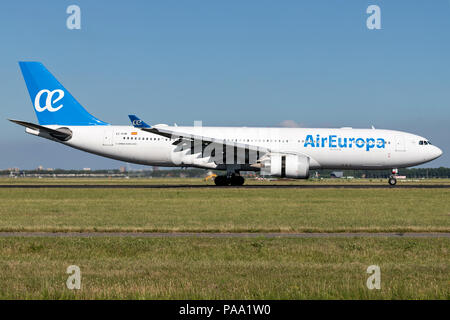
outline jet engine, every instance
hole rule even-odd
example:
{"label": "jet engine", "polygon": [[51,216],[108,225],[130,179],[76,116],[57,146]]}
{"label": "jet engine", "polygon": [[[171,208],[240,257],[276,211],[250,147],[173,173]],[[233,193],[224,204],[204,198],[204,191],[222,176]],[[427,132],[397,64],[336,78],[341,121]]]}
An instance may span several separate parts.
{"label": "jet engine", "polygon": [[283,177],[299,179],[307,179],[309,176],[309,157],[300,155],[287,154],[275,153],[271,153],[261,160],[261,175],[269,175],[279,177]]}

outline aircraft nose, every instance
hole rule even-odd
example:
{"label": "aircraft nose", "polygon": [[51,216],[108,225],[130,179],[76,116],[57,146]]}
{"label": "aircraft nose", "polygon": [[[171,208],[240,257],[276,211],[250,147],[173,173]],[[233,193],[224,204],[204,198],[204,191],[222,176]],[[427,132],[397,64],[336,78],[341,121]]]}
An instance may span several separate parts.
{"label": "aircraft nose", "polygon": [[443,151],[439,148],[435,146],[433,146],[432,154],[432,158],[435,159],[439,157],[443,154]]}

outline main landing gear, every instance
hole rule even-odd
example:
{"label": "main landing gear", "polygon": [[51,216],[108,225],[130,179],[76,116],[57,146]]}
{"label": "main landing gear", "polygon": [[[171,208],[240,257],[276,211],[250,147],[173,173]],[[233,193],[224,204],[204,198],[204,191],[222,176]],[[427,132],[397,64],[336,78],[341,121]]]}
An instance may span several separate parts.
{"label": "main landing gear", "polygon": [[229,186],[227,185],[236,186],[241,186],[244,184],[245,180],[242,176],[234,174],[228,177],[227,175],[217,176],[214,180],[215,184],[218,186]]}
{"label": "main landing gear", "polygon": [[398,169],[392,169],[392,173],[388,180],[388,183],[392,186],[396,185],[397,181],[396,176],[398,173]]}

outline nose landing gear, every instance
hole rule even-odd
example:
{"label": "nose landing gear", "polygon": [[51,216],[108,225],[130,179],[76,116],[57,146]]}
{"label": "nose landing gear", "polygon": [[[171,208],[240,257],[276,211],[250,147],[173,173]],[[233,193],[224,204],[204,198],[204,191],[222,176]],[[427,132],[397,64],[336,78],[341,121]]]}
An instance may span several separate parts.
{"label": "nose landing gear", "polygon": [[391,176],[388,181],[391,186],[392,186],[396,185],[397,181],[397,179],[393,176]]}
{"label": "nose landing gear", "polygon": [[393,170],[392,168],[392,173],[388,180],[388,183],[392,186],[396,185],[397,181],[396,176],[398,173],[398,169],[394,168]]}

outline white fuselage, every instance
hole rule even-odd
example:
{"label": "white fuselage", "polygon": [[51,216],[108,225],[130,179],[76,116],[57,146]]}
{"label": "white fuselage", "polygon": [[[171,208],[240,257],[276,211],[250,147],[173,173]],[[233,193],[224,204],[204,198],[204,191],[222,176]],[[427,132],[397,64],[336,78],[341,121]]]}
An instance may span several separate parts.
{"label": "white fuselage", "polygon": [[[420,144],[425,138],[413,134],[391,130],[342,128],[338,129],[318,128],[258,128],[236,127],[175,127],[160,125],[159,126],[188,133],[197,134],[227,141],[265,147],[273,152],[301,154],[309,157],[310,169],[382,169],[415,166],[432,160],[443,154],[440,149],[430,144]],[[109,126],[65,126],[73,132],[72,138],[66,142],[60,142],[69,146],[105,157],[138,164],[171,167],[175,166],[208,168],[213,169],[218,167],[215,163],[198,157],[174,151],[177,147],[173,144],[175,140],[140,130],[131,126]],[[57,129],[62,127],[53,125],[47,128]]]}

